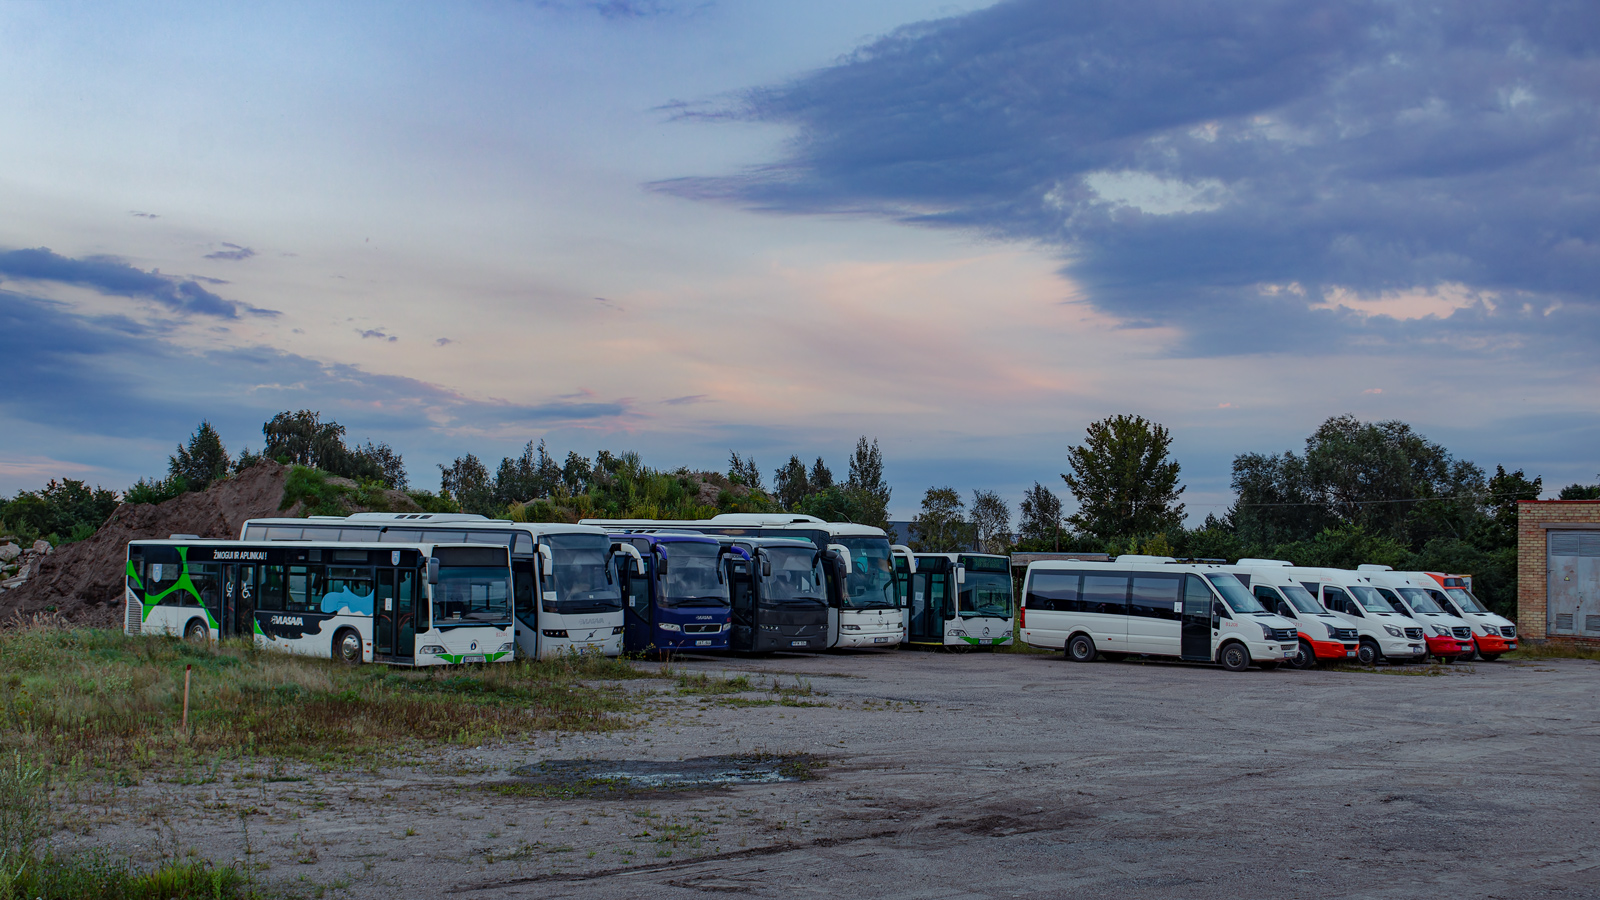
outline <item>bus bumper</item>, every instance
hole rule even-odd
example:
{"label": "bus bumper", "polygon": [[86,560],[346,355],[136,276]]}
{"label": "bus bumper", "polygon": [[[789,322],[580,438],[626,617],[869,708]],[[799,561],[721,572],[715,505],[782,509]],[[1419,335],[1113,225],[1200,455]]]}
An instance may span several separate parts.
{"label": "bus bumper", "polygon": [[1497,636],[1475,636],[1475,642],[1479,653],[1486,655],[1507,653],[1517,649],[1517,638],[1505,638]]}
{"label": "bus bumper", "polygon": [[1473,651],[1473,646],[1470,640],[1457,639],[1453,637],[1445,637],[1434,635],[1426,638],[1427,650],[1429,655],[1440,658],[1454,658],[1462,656],[1470,656]]}
{"label": "bus bumper", "polygon": [[860,630],[847,630],[842,626],[836,646],[842,648],[896,648],[904,639],[904,630],[898,626],[882,630],[867,630],[868,626],[861,626]]}
{"label": "bus bumper", "polygon": [[1319,660],[1337,660],[1352,659],[1356,657],[1358,646],[1353,643],[1346,643],[1338,641],[1317,640],[1302,632],[1300,637],[1311,645],[1314,657]]}

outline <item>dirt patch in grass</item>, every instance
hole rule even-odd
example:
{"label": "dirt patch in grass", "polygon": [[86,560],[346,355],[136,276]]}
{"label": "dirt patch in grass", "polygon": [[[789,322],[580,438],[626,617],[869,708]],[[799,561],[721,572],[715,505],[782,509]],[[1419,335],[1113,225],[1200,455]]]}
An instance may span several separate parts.
{"label": "dirt patch in grass", "polygon": [[[586,657],[447,668],[400,669],[381,666],[350,666],[332,661],[288,656],[246,643],[191,644],[167,637],[129,637],[111,630],[34,627],[0,632],[0,750],[16,751],[48,762],[141,770],[147,762],[183,757],[280,757],[311,761],[402,755],[430,744],[474,744],[547,730],[603,731],[627,727],[638,704],[617,681],[652,676],[616,659]],[[192,667],[188,733],[181,730],[185,666]]]}
{"label": "dirt patch in grass", "polygon": [[712,789],[735,785],[807,781],[816,777],[819,770],[827,766],[827,760],[808,754],[754,754],[699,757],[676,761],[571,759],[545,761],[512,770],[518,780],[488,785],[489,789],[505,795],[564,799],[591,798],[596,799],[629,798],[653,794]]}

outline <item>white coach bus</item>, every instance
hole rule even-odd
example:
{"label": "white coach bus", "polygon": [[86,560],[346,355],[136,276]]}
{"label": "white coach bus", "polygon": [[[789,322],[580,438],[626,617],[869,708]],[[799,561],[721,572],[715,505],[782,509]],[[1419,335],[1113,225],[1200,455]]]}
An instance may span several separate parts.
{"label": "white coach bus", "polygon": [[518,655],[529,658],[547,658],[577,652],[618,656],[623,650],[624,617],[618,565],[637,565],[638,553],[630,546],[616,544],[603,530],[589,526],[554,523],[525,523],[490,519],[476,514],[364,513],[343,517],[249,519],[242,528],[241,538],[266,541],[301,540],[382,542],[451,541],[498,544],[510,548]]}
{"label": "white coach bus", "polygon": [[1031,562],[1026,571],[1020,626],[1021,641],[1034,647],[1064,650],[1069,661],[1090,662],[1100,655],[1113,660],[1136,654],[1217,663],[1231,671],[1241,671],[1253,664],[1269,670],[1298,654],[1298,633],[1294,624],[1265,609],[1234,575],[1214,565],[1179,564],[1167,557],[1125,556],[1104,563],[1057,560]]}
{"label": "white coach bus", "polygon": [[124,628],[126,634],[167,634],[198,641],[237,637],[289,653],[344,660],[422,666],[511,661],[514,657],[509,558],[505,546],[294,541],[273,542],[182,539],[130,541],[127,549]]}

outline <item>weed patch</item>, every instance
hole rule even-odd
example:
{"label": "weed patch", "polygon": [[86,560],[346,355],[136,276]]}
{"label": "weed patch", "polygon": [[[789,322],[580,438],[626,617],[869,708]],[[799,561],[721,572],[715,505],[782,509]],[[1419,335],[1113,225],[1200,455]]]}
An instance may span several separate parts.
{"label": "weed patch", "polygon": [[1517,650],[1506,654],[1501,658],[1510,661],[1548,659],[1576,659],[1594,661],[1600,661],[1600,648],[1557,641],[1542,640],[1544,641],[1523,641]]}

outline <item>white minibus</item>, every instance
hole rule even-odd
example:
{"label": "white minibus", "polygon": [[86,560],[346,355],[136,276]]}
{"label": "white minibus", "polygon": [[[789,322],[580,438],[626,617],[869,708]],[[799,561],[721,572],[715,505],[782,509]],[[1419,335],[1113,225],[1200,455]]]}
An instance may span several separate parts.
{"label": "white minibus", "polygon": [[1362,575],[1350,570],[1310,567],[1288,567],[1285,572],[1299,582],[1329,611],[1341,614],[1358,630],[1357,660],[1364,665],[1373,665],[1386,660],[1393,662],[1425,662],[1428,654],[1423,627],[1408,617],[1395,611]]}
{"label": "white minibus", "polygon": [[1451,663],[1458,659],[1470,659],[1475,652],[1470,624],[1440,603],[1443,598],[1432,596],[1439,591],[1430,583],[1425,584],[1408,574],[1394,572],[1391,567],[1367,564],[1357,568],[1396,610],[1407,614],[1424,628],[1425,641],[1430,655],[1445,663]]}
{"label": "white minibus", "polygon": [[[1473,635],[1477,653],[1484,661],[1495,661],[1501,654],[1517,650],[1517,626],[1508,619],[1490,611],[1471,591],[1470,579],[1466,576],[1427,572],[1411,572],[1406,574],[1430,586],[1430,594],[1446,609],[1452,609],[1473,626]],[[1431,590],[1434,585],[1442,586],[1442,595]]]}
{"label": "white minibus", "polygon": [[1252,592],[1265,607],[1294,622],[1298,628],[1300,651],[1290,662],[1296,668],[1312,668],[1324,661],[1335,662],[1357,658],[1359,631],[1345,617],[1328,611],[1299,583],[1287,574],[1290,563],[1276,560],[1242,559],[1234,566],[1228,567]]}
{"label": "white minibus", "polygon": [[1253,664],[1271,670],[1299,651],[1295,625],[1264,608],[1233,574],[1215,565],[1179,564],[1167,557],[1125,555],[1106,563],[1055,560],[1030,562],[1025,575],[1020,624],[1021,641],[1034,647],[1064,650],[1068,659],[1087,663],[1102,655],[1113,660],[1134,654],[1219,663],[1230,671],[1241,671]]}

